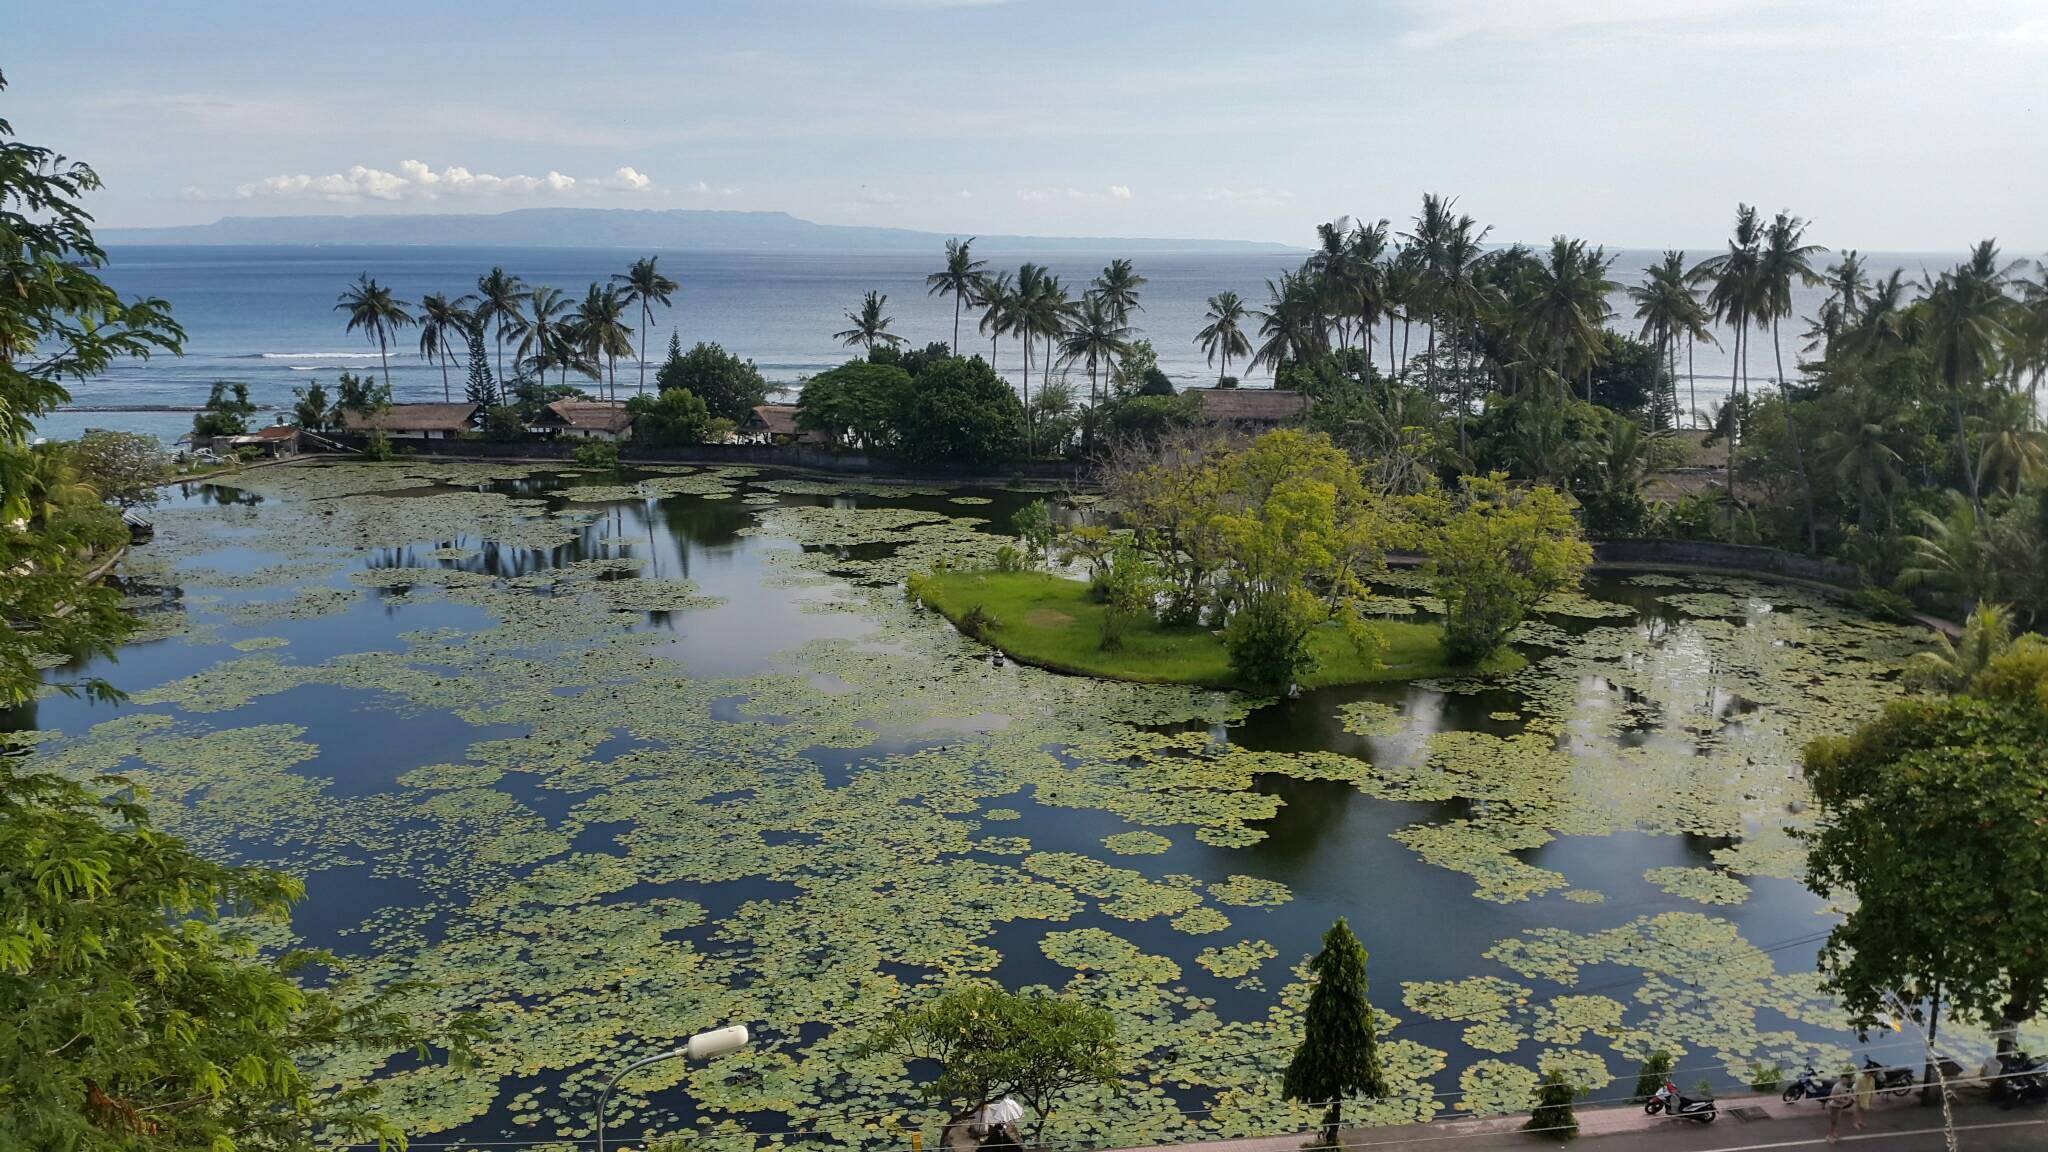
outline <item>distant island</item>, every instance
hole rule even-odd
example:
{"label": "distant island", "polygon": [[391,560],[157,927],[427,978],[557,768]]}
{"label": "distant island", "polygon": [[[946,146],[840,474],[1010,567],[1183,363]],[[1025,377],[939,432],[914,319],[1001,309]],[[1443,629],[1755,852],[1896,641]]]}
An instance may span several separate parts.
{"label": "distant island", "polygon": [[[826,251],[931,251],[952,234],[905,229],[818,224],[783,212],[674,209],[527,208],[494,214],[321,215],[315,216],[225,217],[211,224],[152,228],[103,228],[98,231],[104,243],[138,245],[392,245]],[[1284,252],[1295,250],[1280,243],[1235,240],[983,235],[977,239],[977,251]]]}

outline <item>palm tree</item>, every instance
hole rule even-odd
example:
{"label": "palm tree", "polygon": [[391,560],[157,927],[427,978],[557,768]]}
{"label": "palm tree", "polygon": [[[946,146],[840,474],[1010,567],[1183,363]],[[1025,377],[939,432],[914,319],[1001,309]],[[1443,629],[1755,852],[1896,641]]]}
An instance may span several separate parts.
{"label": "palm tree", "polygon": [[1384,314],[1389,317],[1391,335],[1391,314],[1388,297],[1386,252],[1389,234],[1389,221],[1383,219],[1370,223],[1361,220],[1355,223],[1346,240],[1347,258],[1351,273],[1353,302],[1364,348],[1370,363],[1378,318]]}
{"label": "palm tree", "polygon": [[1111,364],[1129,349],[1131,329],[1117,321],[1113,308],[1105,297],[1092,292],[1084,297],[1073,321],[1060,345],[1061,352],[1067,362],[1085,361],[1090,377],[1090,407],[1094,407],[1099,401],[1097,382],[1099,367]]}
{"label": "palm tree", "polygon": [[1219,380],[1228,375],[1228,367],[1233,358],[1251,354],[1251,346],[1241,327],[1249,312],[1236,291],[1227,290],[1209,298],[1205,318],[1208,322],[1196,335],[1195,341],[1205,352],[1208,363],[1214,364],[1220,356],[1222,364]]}
{"label": "palm tree", "polygon": [[853,327],[833,334],[846,347],[860,346],[871,353],[876,343],[898,344],[904,338],[886,331],[892,319],[884,313],[887,296],[869,289],[858,312],[850,310],[843,314]]}
{"label": "palm tree", "polygon": [[555,331],[570,306],[563,293],[554,287],[543,285],[530,288],[523,297],[527,311],[515,313],[512,332],[520,338],[515,350],[515,368],[523,361],[537,362],[548,357],[552,341],[563,334]]}
{"label": "palm tree", "polygon": [[526,289],[518,277],[508,275],[502,267],[493,267],[489,273],[479,278],[477,284],[475,320],[480,330],[495,323],[494,342],[496,346],[498,379],[504,381],[502,357],[504,340],[519,327]]}
{"label": "palm tree", "polygon": [[1970,417],[1967,422],[1978,444],[1977,477],[1984,487],[2010,494],[2018,491],[2022,484],[2038,477],[2048,465],[2048,450],[2032,398],[2025,393],[1994,386],[1982,413]]}
{"label": "palm tree", "polygon": [[422,298],[418,320],[420,331],[420,351],[423,358],[440,364],[444,379],[444,403],[452,400],[447,363],[456,353],[451,340],[459,334],[465,337],[476,323],[469,307],[471,297],[463,297],[450,302],[444,293],[431,293]]}
{"label": "palm tree", "polygon": [[1131,313],[1142,309],[1139,290],[1148,282],[1146,278],[1135,273],[1132,262],[1124,258],[1115,258],[1096,276],[1090,291],[1104,300],[1118,326],[1129,327]]}
{"label": "palm tree", "polygon": [[1442,267],[1453,220],[1451,212],[1456,200],[1431,193],[1424,195],[1422,209],[1414,219],[1414,231],[1401,234],[1418,255],[1417,280],[1414,291],[1410,293],[1410,308],[1420,307],[1428,321],[1425,389],[1435,395],[1435,350],[1438,315],[1437,307]]}
{"label": "palm tree", "polygon": [[1583,241],[1559,236],[1554,238],[1549,260],[1532,266],[1520,315],[1514,319],[1528,347],[1547,365],[1557,385],[1568,392],[1568,380],[1582,368],[1587,372],[1587,402],[1592,402],[1590,370],[1604,350],[1606,322],[1611,311],[1606,298],[1617,287],[1606,275],[1612,261],[1600,247],[1589,248]]}
{"label": "palm tree", "polygon": [[976,330],[991,339],[990,367],[995,367],[998,340],[1011,330],[1014,295],[1011,275],[1006,272],[991,276],[984,274],[978,277],[974,290],[973,303],[983,311]]}
{"label": "palm tree", "polygon": [[970,237],[966,240],[948,239],[945,246],[946,256],[946,267],[927,276],[928,293],[953,296],[955,308],[952,349],[955,355],[959,355],[959,325],[961,309],[973,296],[987,262],[971,259],[971,245],[976,237]]}
{"label": "palm tree", "polygon": [[1023,341],[1025,353],[1024,401],[1027,417],[1027,452],[1033,449],[1035,433],[1030,401],[1030,376],[1032,343],[1037,337],[1046,340],[1047,353],[1042,365],[1041,378],[1050,376],[1052,342],[1064,334],[1073,307],[1066,290],[1057,277],[1038,264],[1025,263],[1018,271],[1012,305],[1010,330]]}
{"label": "palm tree", "polygon": [[1968,615],[1959,643],[1951,642],[1947,634],[1937,629],[1932,631],[1933,650],[1916,653],[1904,665],[1904,679],[1909,686],[1955,692],[1963,691],[1991,661],[2012,646],[2014,629],[2011,608],[1981,601]]}
{"label": "palm tree", "polygon": [[1899,583],[1904,588],[1930,587],[1954,596],[1972,612],[1984,591],[1990,570],[1982,519],[1975,503],[1960,493],[1951,491],[1949,514],[1944,518],[1922,508],[1913,514],[1922,531],[1905,539],[1910,558],[1900,574]]}
{"label": "palm tree", "polygon": [[[1649,267],[1644,284],[1629,288],[1629,294],[1637,303],[1635,317],[1643,322],[1639,338],[1655,341],[1669,374],[1672,406],[1676,408],[1677,349],[1679,336],[1705,332],[1704,316],[1697,297],[1688,280],[1684,252],[1667,249],[1661,262]],[[1696,391],[1691,398],[1696,406]]]}
{"label": "palm tree", "polygon": [[1934,364],[1950,395],[1956,444],[1972,506],[1981,514],[1980,482],[1968,444],[1963,391],[1988,377],[1999,351],[2011,337],[2003,322],[2012,302],[2003,294],[2008,272],[1998,266],[1995,241],[1984,240],[1973,249],[1970,259],[1926,286],[1925,294]]}
{"label": "palm tree", "polygon": [[1847,418],[1835,421],[1816,441],[1816,454],[1821,466],[1830,468],[1840,490],[1857,494],[1859,527],[1889,529],[1892,522],[1892,495],[1903,481],[1903,455],[1894,444],[1904,423],[1896,395],[1885,389],[1861,383],[1850,395]]}
{"label": "palm tree", "polygon": [[614,286],[592,283],[570,322],[573,328],[575,349],[593,366],[601,362],[606,365],[610,399],[617,401],[616,360],[621,355],[633,355],[633,330],[626,322],[627,311],[630,306],[625,295]]}
{"label": "palm tree", "polygon": [[[1388,325],[1389,374],[1397,376],[1406,371],[1407,351],[1412,320],[1416,309],[1421,306],[1423,288],[1420,250],[1411,246],[1403,246],[1387,260],[1382,275],[1386,317]],[[1397,311],[1401,322],[1401,345],[1399,363],[1395,359],[1393,326]]]}
{"label": "palm tree", "polygon": [[1277,283],[1270,278],[1266,282],[1269,298],[1267,308],[1254,311],[1260,318],[1260,342],[1247,365],[1254,370],[1262,366],[1272,370],[1276,378],[1285,364],[1310,362],[1324,350],[1324,331],[1320,309],[1320,290],[1309,270],[1305,268],[1296,272],[1282,272]]}
{"label": "palm tree", "polygon": [[651,256],[634,262],[627,274],[614,274],[612,280],[625,286],[619,298],[622,305],[628,307],[638,304],[641,314],[639,337],[639,372],[638,393],[645,395],[645,340],[647,329],[651,322],[651,309],[653,305],[671,306],[671,296],[680,289],[679,283],[659,273],[656,267],[657,257]]}
{"label": "palm tree", "polygon": [[1806,516],[1809,551],[1817,551],[1817,528],[1811,486],[1806,470],[1799,424],[1787,393],[1780,337],[1780,320],[1793,313],[1792,286],[1794,279],[1807,286],[1822,281],[1811,267],[1811,256],[1826,250],[1820,246],[1802,244],[1807,221],[1780,210],[1766,230],[1757,268],[1760,324],[1768,319],[1772,335],[1776,375],[1781,401],[1785,406],[1787,437],[1792,447]]}
{"label": "palm tree", "polygon": [[[1481,245],[1491,229],[1478,226],[1470,215],[1462,215],[1452,221],[1443,235],[1435,291],[1435,304],[1446,311],[1455,330],[1461,325],[1476,327],[1478,315],[1491,301],[1490,293],[1479,281],[1477,272],[1482,254]],[[1453,345],[1453,365],[1457,375],[1460,454],[1470,451],[1466,436],[1466,419],[1470,409],[1469,374],[1462,362],[1462,345]],[[1600,318],[1603,325],[1607,314],[1604,293],[1613,291],[1615,286],[1604,278],[1606,264],[1602,263],[1598,271],[1598,284],[1603,286],[1600,301]],[[1477,344],[1477,334],[1474,330],[1470,343]]]}
{"label": "palm tree", "polygon": [[361,330],[378,345],[387,389],[390,385],[388,361],[388,345],[398,329],[414,323],[414,318],[405,310],[406,302],[395,299],[390,290],[364,274],[338,298],[335,310],[347,313],[346,332]]}
{"label": "palm tree", "polygon": [[1746,395],[1747,326],[1757,313],[1760,228],[1755,208],[1739,203],[1735,235],[1724,254],[1702,262],[1692,270],[1691,278],[1699,282],[1711,281],[1706,303],[1714,321],[1728,325],[1735,335],[1734,362],[1731,371],[1727,455],[1727,488],[1730,501],[1736,499],[1735,470],[1735,451],[1740,432],[1736,396],[1738,389]]}

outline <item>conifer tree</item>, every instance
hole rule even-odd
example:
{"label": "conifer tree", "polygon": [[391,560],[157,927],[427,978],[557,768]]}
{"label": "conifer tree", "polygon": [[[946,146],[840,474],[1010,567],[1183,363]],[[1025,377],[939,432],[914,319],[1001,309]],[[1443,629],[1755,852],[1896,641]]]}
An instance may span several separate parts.
{"label": "conifer tree", "polygon": [[1573,1105],[1579,1092],[1563,1070],[1550,1070],[1536,1092],[1536,1106],[1522,1128],[1534,1135],[1560,1142],[1571,1140],[1578,1134],[1579,1127]]}
{"label": "conifer tree", "polygon": [[1368,998],[1367,953],[1341,916],[1323,938],[1323,947],[1310,964],[1315,982],[1305,1014],[1303,1038],[1284,1076],[1283,1095],[1289,1101],[1303,1103],[1326,1102],[1321,1143],[1334,1147],[1341,1118],[1342,1099],[1353,1094],[1377,1098],[1385,1093],[1385,1083],[1377,1051],[1376,1020]]}
{"label": "conifer tree", "polygon": [[495,407],[498,403],[497,390],[479,332],[473,329],[468,336],[468,370],[465,393],[468,402],[488,408]]}

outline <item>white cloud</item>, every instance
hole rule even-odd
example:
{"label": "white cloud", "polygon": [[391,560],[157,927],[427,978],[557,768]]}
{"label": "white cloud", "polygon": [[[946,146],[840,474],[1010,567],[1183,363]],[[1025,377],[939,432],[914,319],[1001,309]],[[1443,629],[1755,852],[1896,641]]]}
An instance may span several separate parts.
{"label": "white cloud", "polygon": [[1061,197],[1072,202],[1098,202],[1106,200],[1125,201],[1131,199],[1131,189],[1125,185],[1110,185],[1103,192],[1069,185],[1056,189],[1034,188],[1022,188],[1017,191],[1018,199],[1029,202],[1041,201],[1057,197]]}
{"label": "white cloud", "polygon": [[395,172],[358,165],[327,175],[292,174],[278,175],[236,187],[235,196],[244,199],[313,199],[334,201],[377,200],[388,202],[432,201],[447,198],[525,197],[552,198],[607,192],[651,192],[653,180],[630,166],[617,168],[610,176],[581,179],[551,170],[544,176],[514,175],[507,176],[478,172],[456,165],[436,170],[418,160],[404,160]]}
{"label": "white cloud", "polygon": [[1130,200],[1132,195],[1131,190],[1127,185],[1110,185],[1109,194],[1112,199],[1119,200]]}
{"label": "white cloud", "polygon": [[1199,194],[1199,198],[1206,201],[1251,207],[1287,207],[1295,201],[1295,195],[1291,190],[1254,187],[1249,189],[1235,190],[1227,188],[1213,189]]}

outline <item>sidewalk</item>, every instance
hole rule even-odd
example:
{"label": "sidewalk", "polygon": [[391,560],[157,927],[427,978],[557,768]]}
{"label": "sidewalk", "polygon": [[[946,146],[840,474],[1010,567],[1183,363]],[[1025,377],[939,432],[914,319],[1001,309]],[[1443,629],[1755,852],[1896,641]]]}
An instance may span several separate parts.
{"label": "sidewalk", "polygon": [[[1579,1137],[1571,1146],[1591,1144],[1601,1152],[1634,1152],[1638,1149],[1677,1152],[1758,1152],[1763,1149],[1826,1148],[1827,1114],[1816,1101],[1783,1104],[1776,1096],[1742,1096],[1720,1098],[1719,1118],[1710,1124],[1647,1115],[1639,1105],[1578,1109]],[[1494,1117],[1440,1120],[1426,1124],[1344,1130],[1339,1138],[1344,1152],[1492,1152],[1503,1149],[1538,1149],[1560,1146],[1521,1131],[1526,1114]],[[1917,1094],[1905,1098],[1885,1097],[1865,1119],[1865,1131],[1854,1132],[1844,1116],[1841,1147],[1866,1152],[1937,1152],[1945,1148],[1940,1107],[1919,1105]],[[2008,1111],[1967,1094],[1953,1106],[1959,1146],[1965,1152],[2015,1152],[2048,1148],[2048,1107],[2023,1107]],[[1299,1152],[1316,1139],[1312,1132],[1293,1135],[1217,1141],[1175,1146],[1197,1152]],[[1138,1147],[1115,1152],[1152,1152]]]}

